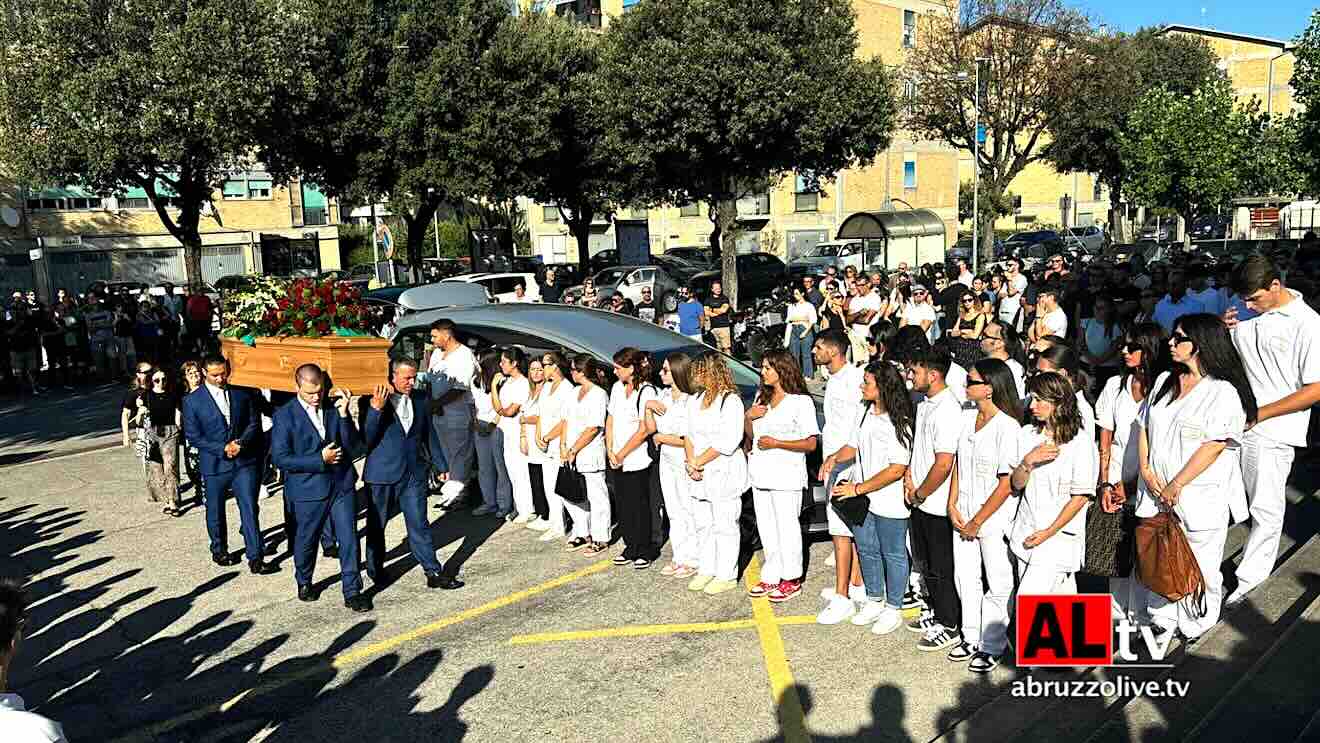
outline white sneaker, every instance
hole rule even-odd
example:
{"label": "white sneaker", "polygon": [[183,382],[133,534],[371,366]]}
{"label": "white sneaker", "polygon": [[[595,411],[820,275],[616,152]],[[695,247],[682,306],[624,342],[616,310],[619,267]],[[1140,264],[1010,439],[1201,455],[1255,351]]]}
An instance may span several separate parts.
{"label": "white sneaker", "polygon": [[835,591],[832,587],[826,587],[821,590],[820,594],[820,598],[824,600],[829,601],[837,595]]}
{"label": "white sneaker", "polygon": [[885,612],[885,605],[882,601],[867,600],[857,612],[850,619],[851,623],[857,626],[864,626],[872,624],[880,618]]}
{"label": "white sneaker", "polygon": [[538,541],[547,542],[565,538],[565,533],[563,532],[547,528],[538,539]]}
{"label": "white sneaker", "polygon": [[824,563],[826,567],[834,567],[836,563],[835,555],[831,552],[826,558]]}
{"label": "white sneaker", "polygon": [[836,596],[831,598],[828,604],[817,616],[816,620],[819,625],[834,625],[842,622],[852,617],[857,611],[856,604],[847,598]]}
{"label": "white sneaker", "polygon": [[526,528],[536,531],[544,531],[550,529],[550,525],[548,521],[540,518],[541,517],[535,517],[526,524]]}
{"label": "white sneaker", "polygon": [[864,586],[856,586],[850,585],[848,593],[849,597],[851,600],[860,604],[868,601],[869,599]]}
{"label": "white sneaker", "polygon": [[521,514],[513,519],[512,523],[519,524],[527,524],[538,517],[533,513],[529,513],[525,514]]}
{"label": "white sneaker", "polygon": [[1247,596],[1256,586],[1249,586],[1241,585],[1231,593],[1225,601],[1224,608],[1229,609],[1234,608],[1242,603],[1246,600]]}
{"label": "white sneaker", "polygon": [[878,635],[883,635],[891,633],[899,628],[903,624],[901,612],[884,604],[884,611],[871,628],[872,633]]}

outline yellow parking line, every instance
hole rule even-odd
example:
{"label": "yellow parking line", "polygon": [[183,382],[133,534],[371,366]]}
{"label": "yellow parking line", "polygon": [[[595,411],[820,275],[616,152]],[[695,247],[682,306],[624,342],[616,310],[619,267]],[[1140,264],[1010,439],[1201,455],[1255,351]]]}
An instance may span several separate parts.
{"label": "yellow parking line", "polygon": [[792,616],[779,616],[775,617],[775,623],[780,626],[791,625],[812,625],[816,624],[816,615],[794,615]]}
{"label": "yellow parking line", "polygon": [[[573,581],[608,569],[611,564],[609,560],[602,560],[587,567],[444,618],[402,634],[335,656],[328,661],[329,667],[342,669],[362,660],[382,654],[410,642],[436,633],[453,625],[473,619],[551,590]],[[117,739],[111,743],[143,743],[184,725],[204,719],[214,714],[228,711],[246,699],[264,695],[307,677],[322,673],[326,667],[318,664],[294,673],[271,676],[256,686],[241,692],[221,702],[211,704],[146,727]]]}
{"label": "yellow parking line", "polygon": [[509,645],[524,645],[566,641],[575,641],[606,638],[614,638],[648,636],[670,634],[696,633],[756,628],[756,622],[751,619],[720,622],[623,626],[604,629],[521,635],[510,638]]}
{"label": "yellow parking line", "polygon": [[[808,743],[812,740],[806,728],[805,716],[786,654],[777,619],[767,598],[762,597],[752,599],[753,614],[771,687],[772,697],[776,704],[783,737],[786,743]],[[744,574],[748,585],[756,585],[760,580],[760,556],[756,555],[752,560]]]}

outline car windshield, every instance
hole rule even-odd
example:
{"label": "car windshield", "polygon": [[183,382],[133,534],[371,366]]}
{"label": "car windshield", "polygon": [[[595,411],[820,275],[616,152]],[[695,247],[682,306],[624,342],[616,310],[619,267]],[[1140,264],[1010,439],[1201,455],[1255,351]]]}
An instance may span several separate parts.
{"label": "car windshield", "polygon": [[598,286],[611,285],[615,284],[623,278],[630,270],[626,269],[613,268],[604,270],[596,274],[593,278],[594,283]]}
{"label": "car windshield", "polygon": [[1017,233],[1010,238],[1010,242],[1021,242],[1028,243],[1041,242],[1047,240],[1052,236],[1050,232],[1046,231],[1031,232]]}
{"label": "car windshield", "polygon": [[836,257],[840,254],[841,246],[833,245],[822,245],[815,246],[804,253],[804,257]]}

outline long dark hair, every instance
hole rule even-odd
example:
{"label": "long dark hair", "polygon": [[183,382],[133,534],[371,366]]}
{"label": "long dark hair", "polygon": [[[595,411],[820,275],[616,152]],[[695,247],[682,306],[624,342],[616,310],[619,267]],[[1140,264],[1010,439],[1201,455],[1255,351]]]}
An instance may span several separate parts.
{"label": "long dark hair", "polygon": [[528,372],[528,361],[526,353],[520,348],[513,346],[508,346],[501,349],[500,354],[502,358],[515,365],[519,372],[525,376]]}
{"label": "long dark hair", "polygon": [[584,375],[586,379],[596,386],[600,387],[605,385],[608,379],[605,372],[590,354],[580,353],[575,356],[572,360],[571,365],[574,370]]}
{"label": "long dark hair", "polygon": [[[1198,361],[1203,375],[1226,381],[1235,388],[1249,424],[1255,423],[1258,415],[1257,403],[1240,357],[1221,318],[1209,313],[1196,313],[1179,317],[1174,326],[1195,345]],[[1180,375],[1188,371],[1187,366],[1174,361],[1172,372],[1154,398],[1154,404],[1166,397],[1176,398],[1180,385]]]}
{"label": "long dark hair", "polygon": [[1011,324],[1002,322],[997,319],[992,319],[986,326],[993,325],[1000,329],[1000,334],[1005,345],[1006,352],[1009,358],[1016,361],[1025,368],[1026,362],[1026,355],[1021,338],[1016,329]]}
{"label": "long dark hair", "polygon": [[1027,391],[1035,397],[1054,405],[1054,412],[1050,420],[1037,422],[1040,428],[1048,427],[1052,429],[1055,443],[1061,446],[1076,437],[1081,430],[1082,422],[1074,388],[1066,376],[1057,372],[1041,372],[1027,379]]}
{"label": "long dark hair", "polygon": [[1066,345],[1053,345],[1040,352],[1039,358],[1047,361],[1066,377],[1075,390],[1082,391],[1088,387],[1089,381],[1086,376],[1081,370],[1079,360],[1075,351]]}
{"label": "long dark hair", "polygon": [[[767,363],[775,370],[779,377],[779,384],[786,394],[809,394],[800,368],[793,356],[783,349],[771,349],[764,354],[762,363]],[[763,382],[759,386],[757,398],[762,404],[769,404],[772,393],[771,387]]]}
{"label": "long dark hair", "polygon": [[668,354],[663,361],[669,365],[674,387],[684,394],[692,394],[693,386],[691,377],[692,373],[692,358],[687,354],[681,351]]}
{"label": "long dark hair", "polygon": [[904,378],[895,365],[886,361],[874,361],[865,368],[865,373],[874,377],[879,391],[879,402],[894,426],[899,443],[909,450],[912,445],[915,426],[915,408]]}
{"label": "long dark hair", "polygon": [[494,377],[500,373],[500,367],[501,353],[494,350],[490,350],[480,355],[478,376],[475,380],[481,390],[488,393],[492,391]]}
{"label": "long dark hair", "polygon": [[552,366],[558,369],[562,377],[566,379],[571,379],[571,367],[564,354],[558,351],[546,351],[541,357],[543,368],[545,368],[545,361],[548,357]]}
{"label": "long dark hair", "polygon": [[1135,377],[1143,386],[1149,396],[1151,386],[1161,373],[1168,370],[1172,362],[1166,334],[1161,326],[1151,321],[1133,325],[1125,334],[1123,341],[1124,345],[1134,345],[1140,349],[1142,356],[1141,363],[1135,370],[1123,365],[1120,374],[1120,390],[1127,386],[1130,378]]}
{"label": "long dark hair", "polygon": [[1018,394],[1016,380],[1010,367],[1002,360],[991,358],[984,358],[974,363],[973,368],[991,388],[992,394],[991,399],[996,408],[1016,420],[1021,420],[1023,413],[1021,400]]}
{"label": "long dark hair", "polygon": [[613,363],[622,368],[633,368],[633,374],[631,382],[628,386],[633,391],[640,389],[645,384],[653,384],[653,374],[652,363],[650,354],[633,347],[623,347],[613,355]]}

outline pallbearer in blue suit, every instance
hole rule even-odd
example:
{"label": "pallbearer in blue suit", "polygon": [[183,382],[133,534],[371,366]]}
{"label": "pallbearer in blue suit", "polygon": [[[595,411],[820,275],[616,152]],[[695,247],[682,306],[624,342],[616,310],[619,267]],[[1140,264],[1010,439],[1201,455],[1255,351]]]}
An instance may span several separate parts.
{"label": "pallbearer in blue suit", "polygon": [[349,413],[350,392],[339,389],[333,406],[325,405],[324,373],[316,364],[304,364],[295,371],[296,398],[280,408],[273,417],[271,452],[274,462],[285,474],[285,498],[294,521],[292,549],[299,600],[315,601],[318,596],[312,586],[318,539],[328,522],[340,544],[338,552],[345,606],[356,612],[371,610],[370,598],[362,594],[356,525],[356,507],[355,494],[357,474],[349,454],[357,432]]}
{"label": "pallbearer in blue suit", "polygon": [[384,528],[394,513],[402,511],[411,552],[425,572],[428,588],[457,589],[464,584],[452,576],[444,574],[436,555],[427,516],[428,468],[421,455],[430,442],[429,400],[427,395],[414,390],[418,367],[417,361],[399,358],[391,363],[390,386],[378,386],[361,413],[367,454],[363,477],[371,492],[366,531],[366,569],[374,584],[380,585],[385,581],[384,562],[385,557]]}
{"label": "pallbearer in blue suit", "polygon": [[204,360],[204,384],[183,400],[183,419],[184,435],[199,451],[199,468],[204,480],[206,519],[213,561],[223,566],[236,564],[238,559],[228,554],[225,498],[231,487],[238,504],[247,560],[252,574],[266,574],[277,572],[276,568],[264,563],[257,497],[260,475],[262,433],[257,412],[249,393],[228,387],[229,366],[224,356],[212,355]]}

